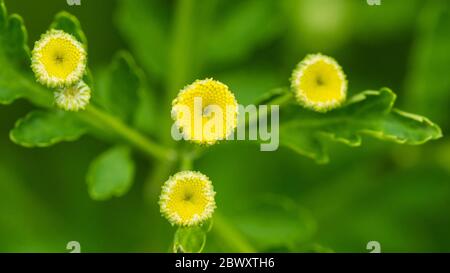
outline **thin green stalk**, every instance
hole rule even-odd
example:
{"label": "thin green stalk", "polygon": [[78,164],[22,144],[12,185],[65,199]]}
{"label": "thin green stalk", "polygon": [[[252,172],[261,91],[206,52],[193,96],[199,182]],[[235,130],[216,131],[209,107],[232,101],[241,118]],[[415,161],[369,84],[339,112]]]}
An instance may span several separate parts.
{"label": "thin green stalk", "polygon": [[173,161],[175,158],[175,152],[163,147],[149,139],[137,131],[129,127],[118,119],[102,111],[93,105],[89,105],[86,109],[82,114],[86,117],[86,121],[90,122],[92,125],[96,125],[99,122],[102,126],[106,125],[109,130],[113,132],[127,141],[135,147],[149,155],[150,155],[164,161]]}
{"label": "thin green stalk", "polygon": [[180,167],[181,170],[192,170],[193,166],[193,160],[191,155],[187,154],[183,154],[181,158]]}
{"label": "thin green stalk", "polygon": [[[164,161],[174,161],[176,157],[175,151],[165,148],[149,139],[137,131],[129,127],[120,120],[101,110],[94,105],[90,104],[85,111],[78,113],[79,117],[94,127],[110,133],[111,132],[117,135],[138,149],[151,156]],[[44,107],[53,107],[53,96],[49,91],[31,82],[24,80],[25,86],[34,94],[29,98],[37,105]]]}

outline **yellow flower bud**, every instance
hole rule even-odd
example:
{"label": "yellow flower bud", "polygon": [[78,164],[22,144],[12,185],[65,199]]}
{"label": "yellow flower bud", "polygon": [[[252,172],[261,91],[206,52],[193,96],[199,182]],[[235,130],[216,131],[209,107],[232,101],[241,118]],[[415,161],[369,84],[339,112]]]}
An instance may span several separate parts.
{"label": "yellow flower bud", "polygon": [[226,139],[226,137],[232,134],[237,125],[238,105],[234,95],[224,83],[211,79],[198,80],[182,89],[179,93],[177,97],[172,103],[172,117],[186,139],[201,144],[214,144],[216,141]]}
{"label": "yellow flower bud", "polygon": [[62,31],[53,29],[42,35],[40,40],[36,42],[32,54],[32,69],[36,76],[38,82],[50,88],[72,86],[81,80],[86,69],[87,55],[86,51],[81,43],[76,40],[73,36]]}
{"label": "yellow flower bud", "polygon": [[79,83],[73,86],[61,88],[57,90],[54,94],[55,98],[55,102],[58,107],[63,109],[67,111],[75,111],[83,110],[89,103],[91,96],[91,91],[89,87],[81,80]]}
{"label": "yellow flower bud", "polygon": [[169,178],[163,185],[159,203],[161,212],[169,221],[172,225],[187,226],[191,226],[199,224],[210,218],[211,218],[216,206],[214,198],[215,194],[212,184],[208,177],[199,172],[189,171],[182,171]]}
{"label": "yellow flower bud", "polygon": [[312,54],[314,55],[309,55],[299,63],[297,67],[293,72],[291,80],[291,86],[299,103],[307,108],[320,112],[325,112],[338,107],[345,101],[347,92],[347,82],[346,77],[342,69],[339,65],[333,58],[320,54]]}

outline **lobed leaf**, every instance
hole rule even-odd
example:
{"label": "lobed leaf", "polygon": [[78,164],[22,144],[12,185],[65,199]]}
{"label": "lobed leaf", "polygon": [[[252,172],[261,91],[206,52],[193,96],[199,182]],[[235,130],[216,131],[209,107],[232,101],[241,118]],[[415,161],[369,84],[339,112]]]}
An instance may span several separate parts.
{"label": "lobed leaf", "polygon": [[[24,90],[21,83],[18,79],[17,75],[8,69],[6,69],[0,73],[0,104],[10,104],[14,101],[20,98],[25,96]],[[4,65],[7,63],[0,57],[0,62]]]}
{"label": "lobed leaf", "polygon": [[135,166],[130,154],[130,149],[127,147],[113,147],[96,158],[91,164],[88,171],[87,177],[88,191],[91,198],[100,201],[109,199],[113,197],[119,197],[127,193],[133,182],[135,171]]}
{"label": "lobed leaf", "polygon": [[60,111],[33,111],[25,117],[17,121],[15,127],[10,133],[10,139],[17,144],[26,147],[47,147],[63,141],[75,141],[85,133],[85,127],[80,123],[77,120],[71,113]]}
{"label": "lobed leaf", "polygon": [[291,104],[281,111],[280,132],[280,143],[299,153],[314,159],[319,163],[325,163],[329,160],[324,145],[325,139],[340,142],[352,146],[360,146],[362,141],[362,135],[369,135],[382,140],[403,144],[416,145],[422,144],[432,139],[439,139],[442,135],[440,128],[425,117],[404,112],[393,108],[396,96],[390,89],[385,88],[378,91],[365,91],[351,98],[344,107],[325,114],[317,113],[303,109],[296,105]]}
{"label": "lobed leaf", "polygon": [[1,45],[3,52],[9,60],[11,65],[21,69],[28,68],[30,63],[30,52],[27,43],[28,36],[22,19],[18,14],[14,14],[8,17],[7,26],[1,35]]}
{"label": "lobed leaf", "polygon": [[61,30],[72,35],[87,48],[87,39],[81,27],[81,25],[78,19],[73,15],[65,11],[62,11],[57,14],[54,19],[50,27],[50,29],[54,29]]}
{"label": "lobed leaf", "polygon": [[12,65],[19,66],[21,69],[25,65],[29,66],[29,62],[30,52],[27,43],[28,35],[22,19],[19,15],[13,14],[8,16],[7,10],[3,0],[0,0],[0,55],[4,55],[4,57],[11,63],[7,66]]}
{"label": "lobed leaf", "polygon": [[111,113],[117,115],[123,120],[129,123],[133,120],[136,110],[136,106],[139,105],[143,82],[143,73],[137,66],[132,56],[127,52],[119,52],[114,58],[101,81],[100,85],[97,91],[97,98],[103,107]]}
{"label": "lobed leaf", "polygon": [[0,0],[0,66],[2,67],[0,75],[0,104],[9,104],[19,98],[26,96],[26,91],[22,87],[23,80],[16,70],[24,70],[25,66],[28,70],[30,59],[30,53],[27,44],[27,33],[22,18],[18,15],[14,15],[8,16],[3,0]]}

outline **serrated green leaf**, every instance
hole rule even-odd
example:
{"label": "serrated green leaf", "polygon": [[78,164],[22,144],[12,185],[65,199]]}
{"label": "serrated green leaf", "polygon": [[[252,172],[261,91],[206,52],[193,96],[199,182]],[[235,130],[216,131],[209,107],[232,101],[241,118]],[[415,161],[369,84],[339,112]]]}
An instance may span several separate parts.
{"label": "serrated green leaf", "polygon": [[369,135],[382,140],[390,141],[401,144],[418,145],[433,139],[441,138],[442,134],[439,127],[424,117],[404,112],[393,108],[396,96],[391,90],[386,88],[379,91],[365,91],[351,98],[346,105],[341,108],[324,114],[317,113],[303,109],[293,103],[281,111],[280,132],[280,143],[304,155],[312,158],[321,163],[328,161],[323,142],[325,138],[352,146],[361,146],[361,135]]}
{"label": "serrated green leaf", "polygon": [[179,227],[176,232],[174,237],[173,252],[178,253],[200,253],[203,249],[206,243],[206,231],[197,225],[193,227]]}
{"label": "serrated green leaf", "polygon": [[21,75],[16,71],[29,69],[29,64],[30,60],[29,55],[29,49],[27,45],[27,34],[21,17],[17,15],[12,15],[8,17],[5,5],[4,6],[3,0],[0,4],[0,66],[2,67],[2,71],[0,74],[0,104],[9,104],[19,98],[27,96],[27,91],[23,87],[23,75]]}
{"label": "serrated green leaf", "polygon": [[320,136],[318,136],[313,133],[307,133],[295,127],[291,129],[288,124],[287,126],[280,126],[280,133],[281,143],[285,146],[302,155],[313,159],[319,164],[324,164],[329,162],[329,159],[327,151],[320,138]]}
{"label": "serrated green leaf", "polygon": [[84,126],[78,122],[76,118],[70,113],[59,111],[45,112],[47,111],[33,111],[25,117],[17,121],[14,129],[10,133],[11,140],[17,144],[26,147],[47,147],[62,141],[73,141],[82,136],[85,132]]}
{"label": "serrated green leaf", "polygon": [[136,110],[136,106],[139,105],[139,93],[143,90],[141,90],[143,82],[143,73],[136,65],[131,55],[126,52],[121,52],[116,55],[101,81],[100,85],[97,91],[97,98],[105,109],[118,116],[123,120],[129,123],[132,121]]}
{"label": "serrated green leaf", "polygon": [[8,61],[8,64],[3,64],[1,69],[7,69],[12,65],[16,68],[20,68],[29,67],[30,59],[30,52],[27,43],[28,35],[22,19],[19,15],[15,14],[8,16],[6,7],[3,1],[0,4],[0,53],[5,59],[1,62]]}
{"label": "serrated green leaf", "polygon": [[65,11],[62,11],[57,14],[54,19],[50,27],[52,29],[56,29],[61,30],[72,35],[79,41],[87,48],[87,39],[81,27],[81,25],[78,19],[73,15]]}
{"label": "serrated green leaf", "polygon": [[[15,75],[11,73],[9,69],[8,69],[0,73],[0,104],[9,104],[25,95],[23,90],[22,85],[17,79],[19,77],[14,77]],[[0,63],[6,63],[1,61],[2,59],[0,56]],[[11,75],[14,75],[12,78]]]}
{"label": "serrated green leaf", "polygon": [[391,113],[387,115],[382,119],[374,121],[379,124],[373,124],[371,129],[365,132],[366,133],[383,140],[388,140],[399,144],[418,145],[422,144],[430,140],[437,139],[442,137],[441,129],[435,124],[425,117],[409,113],[396,109],[392,109]]}
{"label": "serrated green leaf", "polygon": [[109,199],[113,197],[119,197],[127,193],[133,182],[135,171],[135,166],[131,157],[131,153],[129,147],[114,147],[98,156],[91,164],[87,176],[88,191],[90,196],[92,199],[101,201]]}
{"label": "serrated green leaf", "polygon": [[2,46],[4,53],[10,61],[11,64],[15,65],[20,68],[28,68],[30,63],[30,52],[27,43],[28,36],[22,19],[19,15],[14,14],[9,17],[7,26],[2,36]]}
{"label": "serrated green leaf", "polygon": [[52,106],[53,102],[53,96],[51,92],[47,89],[41,86],[36,84],[31,77],[27,77],[24,73],[14,69],[9,69],[12,67],[6,67],[9,63],[5,58],[5,57],[0,54],[0,64],[5,65],[5,68],[0,75],[0,104],[10,104],[16,100],[21,98],[25,98],[39,106],[46,107]]}
{"label": "serrated green leaf", "polygon": [[256,245],[261,249],[286,246],[292,246],[300,243],[309,241],[315,233],[316,228],[316,224],[314,220],[307,211],[299,207],[295,202],[288,198],[277,195],[268,195],[255,198],[249,205],[244,205],[241,211],[237,211],[234,223],[239,230]]}

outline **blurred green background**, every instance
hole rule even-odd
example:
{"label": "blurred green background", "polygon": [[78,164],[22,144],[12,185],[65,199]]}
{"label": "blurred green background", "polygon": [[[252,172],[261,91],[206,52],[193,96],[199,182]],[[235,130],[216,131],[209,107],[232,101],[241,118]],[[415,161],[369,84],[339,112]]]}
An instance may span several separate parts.
{"label": "blurred green background", "polygon": [[[275,152],[260,152],[258,145],[242,142],[226,143],[212,147],[194,168],[206,174],[213,180],[220,212],[230,218],[230,223],[261,251],[311,251],[366,252],[367,241],[380,241],[382,252],[450,252],[450,139],[446,136],[449,129],[450,103],[450,3],[445,0],[381,0],[381,6],[370,6],[363,0],[82,0],[80,6],[68,6],[65,0],[5,0],[9,12],[22,14],[29,32],[29,46],[45,31],[58,11],[67,10],[79,18],[89,40],[89,63],[95,74],[101,73],[117,50],[128,49],[146,73],[154,93],[161,97],[166,90],[175,91],[198,78],[213,77],[228,84],[241,104],[248,104],[271,88],[288,85],[291,70],[306,54],[321,52],[336,58],[348,76],[350,94],[386,86],[392,88],[398,95],[397,105],[404,110],[426,116],[441,126],[445,137],[418,147],[402,146],[365,138],[363,147],[351,148],[337,144],[329,145],[331,163],[319,166],[313,161],[282,148]],[[47,149],[29,149],[16,146],[7,137],[15,121],[34,108],[28,103],[20,100],[11,107],[0,107],[0,252],[66,252],[66,243],[73,240],[81,242],[81,252],[167,252],[175,230],[160,215],[155,196],[149,194],[147,181],[154,164],[135,154],[138,165],[135,182],[127,196],[97,203],[89,198],[85,181],[85,174],[92,159],[109,146],[87,135],[77,142],[59,144]],[[234,251],[215,232],[209,234],[205,252]],[[269,210],[255,200],[268,198],[272,206],[279,206],[281,210]],[[181,36],[171,30],[177,27],[184,30]],[[186,13],[184,9],[190,9],[191,18],[183,17]]]}

